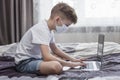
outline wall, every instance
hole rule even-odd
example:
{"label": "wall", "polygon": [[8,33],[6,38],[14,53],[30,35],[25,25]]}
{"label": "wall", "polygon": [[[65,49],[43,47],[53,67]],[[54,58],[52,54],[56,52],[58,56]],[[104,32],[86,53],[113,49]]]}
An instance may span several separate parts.
{"label": "wall", "polygon": [[103,33],[101,34],[105,34],[105,41],[113,42],[120,43],[120,28],[115,28],[117,29],[113,28],[111,29],[110,27],[108,28],[103,27],[99,29],[100,28],[94,30],[95,26],[94,28],[91,28],[89,27],[88,31],[87,28],[82,30],[79,28],[75,29],[75,28],[69,30],[65,33],[55,33],[55,36],[56,42],[60,42],[64,43],[65,41],[65,43],[69,42],[67,43],[72,42],[72,43],[79,42],[86,42],[84,43],[89,42],[96,42],[98,38],[98,34]]}

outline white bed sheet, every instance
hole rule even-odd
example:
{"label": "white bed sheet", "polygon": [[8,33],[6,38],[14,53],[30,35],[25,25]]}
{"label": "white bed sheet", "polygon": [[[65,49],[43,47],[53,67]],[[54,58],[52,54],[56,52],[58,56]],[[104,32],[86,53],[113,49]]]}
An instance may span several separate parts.
{"label": "white bed sheet", "polygon": [[[97,42],[93,42],[91,43],[64,43],[58,44],[61,49],[64,49],[66,47],[74,48],[75,49],[75,53],[73,54],[69,54],[75,57],[79,56],[84,57],[88,57],[94,55],[98,54],[97,53]],[[116,53],[120,53],[120,44],[119,43],[111,42],[105,42],[104,45],[104,55],[109,54]]]}
{"label": "white bed sheet", "polygon": [[[85,57],[95,55],[97,52],[97,42],[93,42],[91,43],[57,43],[58,46],[62,49],[64,49],[66,47],[74,48],[75,49],[75,53],[73,54],[69,54],[75,57],[78,56],[80,56]],[[119,43],[111,42],[105,42],[104,45],[104,55],[114,53],[120,53],[120,44]],[[14,53],[16,49],[18,43],[11,43],[13,44],[4,45],[0,46],[0,55],[10,56],[14,56]]]}

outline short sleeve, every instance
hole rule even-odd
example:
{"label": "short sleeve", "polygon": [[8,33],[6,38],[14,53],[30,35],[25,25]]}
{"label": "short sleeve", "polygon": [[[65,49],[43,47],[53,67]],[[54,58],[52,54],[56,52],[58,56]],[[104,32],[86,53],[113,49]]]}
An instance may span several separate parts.
{"label": "short sleeve", "polygon": [[50,43],[55,43],[54,32],[52,30],[51,34],[51,38]]}
{"label": "short sleeve", "polygon": [[36,33],[33,33],[32,36],[32,43],[37,44],[42,44],[49,45],[50,40],[48,36],[47,35],[43,36],[40,35]]}
{"label": "short sleeve", "polygon": [[32,31],[31,29],[32,35],[32,43],[35,44],[42,44],[49,45],[50,41],[50,37],[47,31],[45,30],[37,29],[33,29]]}

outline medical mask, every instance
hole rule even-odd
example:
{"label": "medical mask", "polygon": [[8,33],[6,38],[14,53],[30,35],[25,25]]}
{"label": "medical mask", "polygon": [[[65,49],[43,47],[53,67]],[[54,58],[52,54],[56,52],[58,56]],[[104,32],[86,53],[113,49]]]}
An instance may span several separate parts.
{"label": "medical mask", "polygon": [[68,30],[68,27],[64,24],[61,26],[56,25],[56,32],[59,33],[64,32]]}

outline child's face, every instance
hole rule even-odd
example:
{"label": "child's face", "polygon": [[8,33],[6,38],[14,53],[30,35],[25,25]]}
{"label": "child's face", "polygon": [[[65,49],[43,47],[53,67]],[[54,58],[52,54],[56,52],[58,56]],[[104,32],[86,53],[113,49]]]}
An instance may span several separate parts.
{"label": "child's face", "polygon": [[63,24],[67,26],[68,27],[73,23],[71,21],[67,19],[63,19],[59,17],[57,17],[55,21],[55,26],[58,25],[58,26],[62,26]]}
{"label": "child's face", "polygon": [[69,20],[64,18],[65,19],[63,19],[59,17],[57,19],[56,17],[55,24],[55,28],[56,32],[60,33],[63,32],[67,31],[68,27],[73,23]]}

